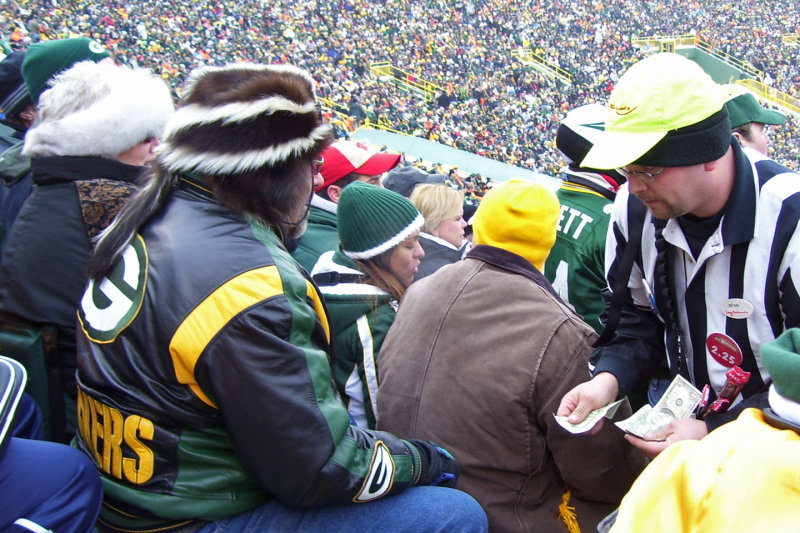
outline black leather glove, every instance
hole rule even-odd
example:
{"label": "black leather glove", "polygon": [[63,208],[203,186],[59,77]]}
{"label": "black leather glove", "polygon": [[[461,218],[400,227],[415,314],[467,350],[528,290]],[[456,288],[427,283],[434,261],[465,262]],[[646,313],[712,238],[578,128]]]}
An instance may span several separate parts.
{"label": "black leather glove", "polygon": [[415,485],[432,485],[448,487],[454,487],[459,475],[459,468],[453,456],[445,449],[430,441],[424,441],[416,439],[409,439],[406,441],[418,449],[421,460],[420,470],[420,474]]}

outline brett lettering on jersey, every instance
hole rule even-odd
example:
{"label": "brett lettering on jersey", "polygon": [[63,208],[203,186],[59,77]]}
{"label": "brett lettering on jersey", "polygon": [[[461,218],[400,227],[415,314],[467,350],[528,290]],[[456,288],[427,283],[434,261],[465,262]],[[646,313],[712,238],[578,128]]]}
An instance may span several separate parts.
{"label": "brett lettering on jersey", "polygon": [[578,239],[585,226],[594,221],[593,217],[586,214],[573,207],[561,205],[561,214],[558,221],[557,228],[558,231],[574,239]]}

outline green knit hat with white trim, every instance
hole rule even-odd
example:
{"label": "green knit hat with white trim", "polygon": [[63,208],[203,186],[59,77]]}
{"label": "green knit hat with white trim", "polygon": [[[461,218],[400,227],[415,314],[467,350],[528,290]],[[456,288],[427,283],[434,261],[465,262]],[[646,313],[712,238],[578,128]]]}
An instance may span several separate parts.
{"label": "green knit hat with white trim", "polygon": [[800,328],[791,328],[779,335],[774,341],[763,343],[760,348],[759,355],[764,366],[772,378],[774,387],[780,395],[795,402],[800,403]]}
{"label": "green knit hat with white trim", "polygon": [[423,226],[424,220],[414,205],[404,196],[381,187],[356,181],[349,184],[342,191],[337,208],[337,221],[339,237],[343,253],[353,259],[369,259],[395,247]]}

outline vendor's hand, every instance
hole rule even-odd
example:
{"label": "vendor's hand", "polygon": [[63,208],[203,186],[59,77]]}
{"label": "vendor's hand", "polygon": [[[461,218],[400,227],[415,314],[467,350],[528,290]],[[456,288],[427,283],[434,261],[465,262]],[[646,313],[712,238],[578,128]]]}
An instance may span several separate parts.
{"label": "vendor's hand", "polygon": [[607,372],[602,372],[591,380],[577,386],[568,392],[562,399],[556,414],[560,416],[568,416],[569,423],[576,424],[584,420],[589,413],[616,400],[618,392],[618,382],[616,376]]}
{"label": "vendor's hand", "polygon": [[673,443],[680,441],[690,439],[697,440],[702,439],[708,432],[705,422],[690,418],[674,419],[668,424],[662,428],[645,434],[643,439],[630,434],[625,434],[625,439],[631,444],[642,452],[646,456],[652,459]]}

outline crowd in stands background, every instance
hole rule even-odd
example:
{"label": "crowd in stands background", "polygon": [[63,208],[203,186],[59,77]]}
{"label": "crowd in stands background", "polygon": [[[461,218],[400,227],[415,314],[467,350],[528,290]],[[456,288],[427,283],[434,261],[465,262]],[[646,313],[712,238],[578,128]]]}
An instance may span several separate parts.
{"label": "crowd in stands background", "polygon": [[[630,44],[630,37],[696,33],[713,46],[766,72],[766,82],[789,95],[800,95],[799,49],[782,43],[780,34],[797,32],[800,6],[792,0],[761,1],[742,3],[681,1],[669,3],[574,0],[556,3],[527,0],[399,1],[388,3],[371,0],[269,2],[265,0],[178,3],[174,0],[145,0],[137,3],[40,0],[33,0],[0,6],[0,34],[12,48],[23,48],[39,40],[89,34],[113,51],[119,62],[149,67],[168,79],[179,94],[186,74],[196,66],[242,60],[264,63],[289,62],[310,70],[319,84],[319,96],[352,113],[350,122],[334,121],[340,136],[363,119],[383,120],[393,129],[554,176],[563,164],[553,142],[558,121],[569,108],[594,101],[605,102],[620,73],[646,53]],[[444,89],[430,104],[374,77],[369,70],[370,63],[386,61]],[[799,167],[797,120],[792,117],[771,135],[773,158],[795,170]],[[572,85],[554,82],[518,61],[511,52],[523,44],[572,74]]]}

